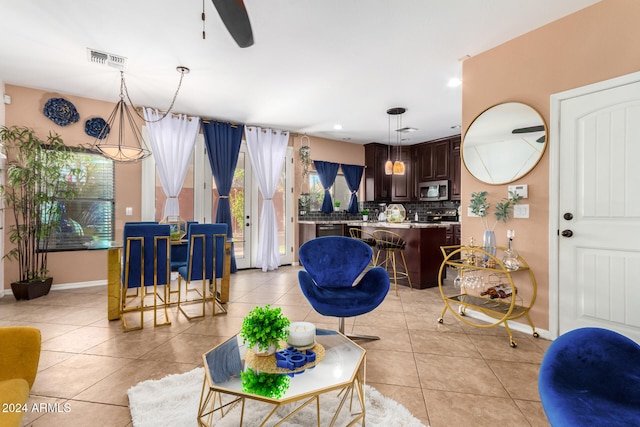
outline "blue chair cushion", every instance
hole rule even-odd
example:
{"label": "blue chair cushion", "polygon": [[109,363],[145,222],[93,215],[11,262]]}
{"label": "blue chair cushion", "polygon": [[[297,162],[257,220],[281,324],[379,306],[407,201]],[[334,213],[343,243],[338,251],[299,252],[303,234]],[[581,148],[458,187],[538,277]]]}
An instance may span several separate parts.
{"label": "blue chair cushion", "polygon": [[303,293],[313,308],[322,315],[338,317],[352,317],[370,312],[382,303],[388,292],[390,286],[388,273],[382,267],[375,267],[366,272],[358,282],[353,284],[370,262],[372,251],[371,247],[362,241],[357,239],[339,236],[327,236],[311,240],[302,245],[299,251],[299,258],[305,269],[298,272],[298,279]]}
{"label": "blue chair cushion", "polygon": [[640,426],[640,346],[630,339],[616,332],[599,328],[581,328],[563,334],[554,341],[546,352],[540,367],[538,386],[542,404],[552,426]]}
{"label": "blue chair cushion", "polygon": [[[122,283],[126,283],[129,288],[141,287],[141,243],[144,242],[144,286],[154,286],[154,275],[157,271],[157,285],[164,285],[168,283],[166,272],[167,265],[170,261],[169,243],[167,239],[158,241],[157,255],[157,259],[154,260],[154,252],[155,236],[170,237],[170,226],[162,224],[138,222],[139,223],[126,223],[124,227],[124,237]],[[128,271],[126,263],[127,255],[129,258],[129,266]],[[133,239],[139,237],[144,240]]]}
{"label": "blue chair cushion", "polygon": [[[203,247],[201,238],[197,238],[198,235],[205,235],[204,247],[205,253],[205,279],[212,280],[214,276],[213,259],[214,235],[216,235],[216,242],[215,246],[216,250],[215,257],[216,262],[215,269],[215,278],[221,278],[223,274],[224,246],[225,246],[228,225],[223,223],[206,224],[190,223],[187,238],[188,242],[187,251],[187,258],[185,265],[178,267],[177,271],[186,281],[198,280],[202,280],[202,255]],[[193,259],[189,258],[192,251],[191,245],[193,245]],[[191,277],[189,277],[189,267],[191,263]],[[192,240],[192,235],[196,237]]]}
{"label": "blue chair cushion", "polygon": [[324,288],[335,287],[351,287],[356,279],[367,266],[372,256],[372,250],[370,246],[357,239],[340,236],[326,236],[310,240],[302,245],[299,250],[299,258],[301,263],[317,285]]}
{"label": "blue chair cushion", "polygon": [[326,316],[343,317],[351,317],[360,315],[370,312],[383,302],[389,289],[389,275],[382,267],[374,267],[363,275],[362,279],[355,286],[343,287],[319,287],[308,272],[303,270],[298,272],[298,278],[303,293],[313,308],[319,313]]}

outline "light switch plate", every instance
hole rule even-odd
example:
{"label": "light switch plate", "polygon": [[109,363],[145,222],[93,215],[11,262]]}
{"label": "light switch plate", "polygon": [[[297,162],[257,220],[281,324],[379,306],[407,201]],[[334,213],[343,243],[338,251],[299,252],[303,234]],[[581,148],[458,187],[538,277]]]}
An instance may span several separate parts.
{"label": "light switch plate", "polygon": [[516,204],[514,207],[514,218],[529,218],[529,205],[527,204]]}
{"label": "light switch plate", "polygon": [[526,184],[521,184],[519,185],[509,185],[508,188],[508,192],[507,197],[509,197],[511,192],[518,194],[521,198],[526,199],[528,198],[528,185]]}
{"label": "light switch plate", "polygon": [[132,216],[133,214],[133,208],[131,207],[126,207],[125,210],[125,215],[128,216]]}

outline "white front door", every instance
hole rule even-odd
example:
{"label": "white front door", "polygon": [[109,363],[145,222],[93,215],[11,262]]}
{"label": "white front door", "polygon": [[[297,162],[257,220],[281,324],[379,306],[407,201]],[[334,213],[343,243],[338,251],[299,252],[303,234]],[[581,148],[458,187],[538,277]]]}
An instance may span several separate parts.
{"label": "white front door", "polygon": [[637,306],[640,298],[640,164],[640,81],[623,83],[618,80],[611,83],[612,87],[605,89],[599,84],[586,93],[559,101],[559,171],[557,209],[551,222],[558,227],[557,287],[558,293],[558,330],[560,334],[579,327],[592,326],[616,330],[640,343],[640,311]]}

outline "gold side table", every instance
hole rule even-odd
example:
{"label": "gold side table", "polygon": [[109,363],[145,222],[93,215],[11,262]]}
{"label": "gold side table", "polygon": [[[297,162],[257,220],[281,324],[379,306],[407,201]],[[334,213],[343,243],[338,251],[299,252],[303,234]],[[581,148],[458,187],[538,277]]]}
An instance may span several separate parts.
{"label": "gold side table", "polygon": [[294,403],[292,410],[275,425],[291,418],[302,408],[313,404],[316,408],[318,427],[320,423],[320,415],[321,395],[337,390],[341,400],[337,412],[331,421],[330,426],[334,425],[341,411],[350,411],[351,419],[350,425],[365,425],[365,391],[366,351],[345,336],[336,331],[317,329],[316,342],[324,348],[324,358],[312,369],[308,369],[290,378],[288,388],[278,397],[267,397],[255,394],[242,388],[241,372],[250,369],[244,355],[249,355],[246,345],[242,343],[242,338],[237,335],[207,352],[203,356],[205,375],[198,414],[198,425],[208,427],[213,426],[231,410],[241,411],[241,421],[244,417],[246,399],[269,403],[274,406],[272,411],[267,414],[261,425],[274,417],[278,408],[286,404]]}

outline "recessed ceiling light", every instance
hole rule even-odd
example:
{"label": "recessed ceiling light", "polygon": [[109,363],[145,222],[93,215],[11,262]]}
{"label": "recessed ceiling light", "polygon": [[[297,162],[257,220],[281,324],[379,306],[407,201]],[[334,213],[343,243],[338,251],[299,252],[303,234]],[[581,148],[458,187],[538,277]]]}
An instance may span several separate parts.
{"label": "recessed ceiling light", "polygon": [[461,85],[462,84],[462,80],[458,78],[451,78],[448,83],[448,86],[451,87],[456,87]]}
{"label": "recessed ceiling light", "polygon": [[340,124],[335,124],[333,127],[334,130],[342,130],[343,128],[344,127]]}

